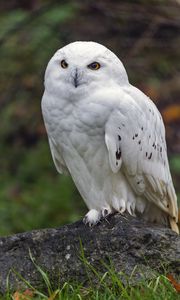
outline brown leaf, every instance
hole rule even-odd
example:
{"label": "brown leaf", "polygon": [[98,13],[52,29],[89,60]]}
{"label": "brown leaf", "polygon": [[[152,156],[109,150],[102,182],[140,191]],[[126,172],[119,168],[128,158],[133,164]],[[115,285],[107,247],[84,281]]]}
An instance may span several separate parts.
{"label": "brown leaf", "polygon": [[12,300],[28,300],[32,299],[32,298],[34,295],[33,291],[29,289],[28,289],[23,292],[19,292],[17,291],[14,293],[12,298],[14,299]]}
{"label": "brown leaf", "polygon": [[171,122],[180,120],[180,105],[176,104],[172,105],[171,105],[165,108],[162,112],[163,120],[164,118],[165,123],[171,123]]}
{"label": "brown leaf", "polygon": [[178,283],[175,279],[172,274],[167,274],[167,276],[166,276],[173,286],[178,293],[180,293],[180,283]]}

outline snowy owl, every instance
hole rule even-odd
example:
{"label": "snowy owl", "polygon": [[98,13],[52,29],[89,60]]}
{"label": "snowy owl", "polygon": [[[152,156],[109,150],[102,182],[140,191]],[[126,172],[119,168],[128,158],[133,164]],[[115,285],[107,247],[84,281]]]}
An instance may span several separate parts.
{"label": "snowy owl", "polygon": [[160,114],[153,102],[141,91],[129,83],[126,71],[122,63],[117,56],[103,45],[93,42],[78,42],[71,43],[57,51],[49,62],[45,74],[45,89],[42,101],[42,111],[53,160],[58,173],[69,172],[89,210],[84,219],[84,223],[90,226],[95,224],[113,212],[122,213],[126,211],[133,216],[142,216],[145,220],[170,226],[174,231],[178,232],[177,222],[178,216],[177,200],[168,164],[164,125]]}

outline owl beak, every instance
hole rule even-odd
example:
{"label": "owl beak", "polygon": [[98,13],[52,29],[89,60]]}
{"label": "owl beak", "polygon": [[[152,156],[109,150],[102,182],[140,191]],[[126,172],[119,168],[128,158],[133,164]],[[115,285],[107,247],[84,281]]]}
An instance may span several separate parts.
{"label": "owl beak", "polygon": [[77,88],[79,84],[78,79],[78,71],[76,67],[75,73],[73,78],[73,82],[76,89]]}

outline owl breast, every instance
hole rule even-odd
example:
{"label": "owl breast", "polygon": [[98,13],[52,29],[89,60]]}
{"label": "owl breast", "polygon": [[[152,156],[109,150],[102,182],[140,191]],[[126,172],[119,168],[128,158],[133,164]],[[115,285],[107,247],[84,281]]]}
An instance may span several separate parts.
{"label": "owl breast", "polygon": [[109,111],[112,109],[107,105],[103,105],[89,101],[89,103],[81,103],[75,106],[71,104],[59,107],[53,106],[47,111],[49,127],[51,125],[51,134],[56,142],[58,149],[79,191],[89,209],[95,208],[99,211],[103,207],[114,207],[114,209],[125,210],[126,201],[122,199],[129,199],[133,205],[134,198],[133,193],[121,171],[114,175],[110,167],[108,153],[105,141],[105,125],[109,116]]}

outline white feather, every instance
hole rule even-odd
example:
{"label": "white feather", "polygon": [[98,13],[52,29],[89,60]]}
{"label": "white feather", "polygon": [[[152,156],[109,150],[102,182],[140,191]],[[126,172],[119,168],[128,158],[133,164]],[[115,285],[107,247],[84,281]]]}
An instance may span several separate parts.
{"label": "white feather", "polygon": [[[85,223],[95,224],[100,217],[114,210],[123,213],[126,209],[130,214],[141,213],[148,219],[152,219],[151,213],[157,211],[154,220],[164,223],[164,219],[169,215],[177,220],[177,201],[169,169],[166,146],[164,125],[160,114],[152,101],[136,88],[129,84],[128,77],[123,65],[116,55],[102,45],[92,42],[75,42],[57,51],[48,64],[45,76],[45,90],[42,101],[42,109],[52,156],[57,169],[61,174],[64,170],[68,170],[90,211],[86,216]],[[94,62],[98,62],[100,69],[94,70],[89,67]],[[62,60],[66,60],[67,68],[62,67]]]}

